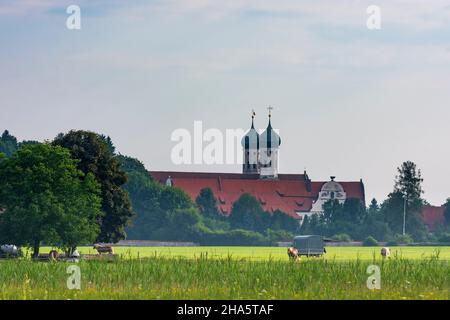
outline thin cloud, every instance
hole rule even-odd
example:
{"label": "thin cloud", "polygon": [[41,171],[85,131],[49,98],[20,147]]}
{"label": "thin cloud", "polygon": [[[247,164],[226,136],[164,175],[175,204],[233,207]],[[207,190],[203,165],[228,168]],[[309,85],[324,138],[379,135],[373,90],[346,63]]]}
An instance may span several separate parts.
{"label": "thin cloud", "polygon": [[[88,12],[90,11],[105,17],[117,17],[143,20],[154,16],[171,17],[178,17],[193,16],[213,22],[230,18],[249,17],[265,17],[269,19],[282,18],[300,19],[305,23],[316,23],[343,26],[359,26],[364,25],[367,18],[366,8],[374,3],[367,0],[348,0],[344,1],[326,0],[322,1],[308,0],[229,0],[225,1],[207,0],[180,0],[126,1],[114,0],[110,1],[98,0],[79,0],[74,3]],[[446,28],[450,25],[450,7],[447,0],[424,1],[420,0],[379,0],[376,4],[381,8],[383,23],[390,25],[396,25],[413,30],[424,30]],[[0,15],[14,16],[21,15],[45,15],[63,9],[74,2],[65,0],[5,0],[0,5]]]}

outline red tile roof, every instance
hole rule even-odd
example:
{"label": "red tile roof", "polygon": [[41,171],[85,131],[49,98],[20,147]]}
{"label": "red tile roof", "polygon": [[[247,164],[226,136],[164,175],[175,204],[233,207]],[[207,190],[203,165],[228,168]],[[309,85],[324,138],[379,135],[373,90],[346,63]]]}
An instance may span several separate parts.
{"label": "red tile roof", "polygon": [[423,207],[422,214],[422,219],[429,229],[431,231],[435,230],[435,229],[438,224],[442,224],[445,222],[444,211],[445,210],[444,206],[436,206],[426,205]]}
{"label": "red tile roof", "polygon": [[[295,212],[306,212],[310,211],[314,200],[317,198],[322,186],[325,182],[311,182],[308,177],[303,174],[279,174],[277,180],[267,180],[259,179],[258,175],[250,174],[228,173],[175,172],[161,171],[151,171],[150,173],[154,179],[162,183],[170,176],[175,187],[179,187],[189,194],[194,202],[201,189],[207,187],[211,188],[218,201],[218,206],[222,213],[226,215],[231,213],[232,204],[244,193],[249,193],[255,196],[260,202],[264,210],[271,211],[278,209],[286,213],[295,218],[300,218]],[[359,180],[358,182],[340,182],[344,189],[348,198],[360,198],[365,204],[364,193],[364,184]]]}

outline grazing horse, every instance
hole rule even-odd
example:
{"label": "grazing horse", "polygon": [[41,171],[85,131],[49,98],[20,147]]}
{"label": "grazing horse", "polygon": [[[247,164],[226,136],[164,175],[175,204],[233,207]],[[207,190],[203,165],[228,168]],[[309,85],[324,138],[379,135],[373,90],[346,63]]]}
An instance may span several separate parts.
{"label": "grazing horse", "polygon": [[59,253],[55,250],[51,250],[49,253],[49,259],[53,261],[57,260],[57,259],[59,255]]}
{"label": "grazing horse", "polygon": [[291,247],[287,249],[287,254],[288,252],[289,259],[293,260],[297,260],[298,256],[298,250],[295,248],[293,247]]}
{"label": "grazing horse", "polygon": [[384,258],[389,258],[390,256],[390,249],[388,247],[385,247],[381,248],[381,256]]}
{"label": "grazing horse", "polygon": [[96,249],[99,254],[106,253],[111,254],[115,253],[113,251],[113,247],[110,245],[94,244],[94,247],[92,248]]}

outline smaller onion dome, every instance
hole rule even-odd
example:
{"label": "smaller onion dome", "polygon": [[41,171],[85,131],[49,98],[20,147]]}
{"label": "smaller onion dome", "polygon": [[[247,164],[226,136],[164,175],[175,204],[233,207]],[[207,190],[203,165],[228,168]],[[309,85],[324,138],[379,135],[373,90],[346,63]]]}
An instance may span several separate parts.
{"label": "smaller onion dome", "polygon": [[260,134],[260,144],[262,148],[266,148],[269,149],[274,148],[278,148],[281,144],[281,139],[279,135],[274,131],[271,125],[271,114],[270,112],[271,108],[269,108],[269,122],[268,126],[264,132]]}
{"label": "smaller onion dome", "polygon": [[252,122],[250,130],[244,135],[241,141],[241,143],[242,147],[246,150],[251,149],[259,149],[259,140],[260,138],[258,132],[255,130],[254,125],[254,119],[255,113],[253,110],[252,115]]}

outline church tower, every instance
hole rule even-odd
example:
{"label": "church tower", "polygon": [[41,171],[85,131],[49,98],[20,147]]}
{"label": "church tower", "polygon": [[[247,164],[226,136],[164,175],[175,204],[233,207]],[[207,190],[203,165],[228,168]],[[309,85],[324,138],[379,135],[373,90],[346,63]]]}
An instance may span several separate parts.
{"label": "church tower", "polygon": [[243,148],[244,157],[243,162],[243,174],[258,174],[259,172],[258,162],[259,150],[259,136],[258,132],[254,129],[254,121],[255,113],[256,112],[252,111],[252,121],[250,130],[246,133],[242,139],[241,143]]}
{"label": "church tower", "polygon": [[259,145],[259,154],[258,158],[260,174],[260,178],[265,179],[277,179],[278,175],[278,150],[281,143],[281,139],[279,135],[274,131],[271,125],[271,113],[272,107],[268,107],[269,113],[269,121],[268,126],[264,132],[260,134]]}

